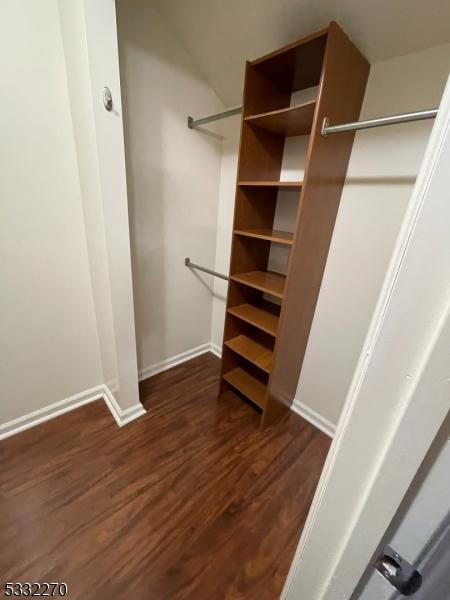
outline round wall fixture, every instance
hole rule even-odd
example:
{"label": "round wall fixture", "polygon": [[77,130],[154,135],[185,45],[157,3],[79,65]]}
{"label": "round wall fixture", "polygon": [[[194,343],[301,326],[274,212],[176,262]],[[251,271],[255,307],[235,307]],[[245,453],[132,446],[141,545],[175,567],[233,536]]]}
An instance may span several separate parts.
{"label": "round wall fixture", "polygon": [[113,104],[111,92],[109,88],[108,87],[104,87],[103,94],[103,102],[104,106],[107,111],[111,111],[113,107]]}

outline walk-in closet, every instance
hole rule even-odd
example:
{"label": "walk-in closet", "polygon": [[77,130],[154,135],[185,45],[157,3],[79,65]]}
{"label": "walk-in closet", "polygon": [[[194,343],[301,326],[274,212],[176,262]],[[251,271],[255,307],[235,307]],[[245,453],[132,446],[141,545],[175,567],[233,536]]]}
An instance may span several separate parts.
{"label": "walk-in closet", "polygon": [[[335,20],[275,48],[253,39],[247,54],[226,69],[227,52],[219,47],[206,49],[213,38],[211,27],[194,36],[196,28],[216,14],[207,8],[199,21],[188,10],[169,3],[118,2],[117,23],[126,154],[138,361],[141,379],[208,351],[221,358],[221,379],[218,395],[232,389],[259,414],[263,430],[291,408],[328,434],[334,433],[406,208],[445,79],[445,48],[428,89],[409,73],[410,60],[425,72],[431,57],[400,58],[372,66],[362,44]],[[397,121],[348,127],[355,121],[395,117]],[[255,55],[258,46],[267,50]]]}
{"label": "walk-in closet", "polygon": [[[4,0],[0,25],[2,71],[0,169],[1,274],[0,315],[0,576],[5,596],[52,594],[75,599],[198,600],[386,600],[419,584],[431,566],[429,538],[444,530],[448,479],[448,401],[450,186],[450,5],[447,1],[267,0]],[[432,588],[428,574],[422,592]]]}

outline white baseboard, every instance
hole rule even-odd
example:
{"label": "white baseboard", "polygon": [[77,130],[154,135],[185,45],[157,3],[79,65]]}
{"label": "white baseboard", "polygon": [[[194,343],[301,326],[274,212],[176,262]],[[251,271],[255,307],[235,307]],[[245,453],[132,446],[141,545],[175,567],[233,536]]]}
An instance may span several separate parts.
{"label": "white baseboard", "polygon": [[118,404],[114,396],[106,385],[102,388],[104,388],[103,398],[118,426],[121,427],[142,416],[147,413],[144,407],[140,402],[126,409],[122,410]]}
{"label": "white baseboard", "polygon": [[39,424],[82,406],[95,400],[102,398],[104,393],[104,386],[100,385],[62,400],[1,425],[0,426],[0,440],[4,439]]}
{"label": "white baseboard", "polygon": [[336,426],[332,423],[313,410],[302,403],[298,400],[294,399],[290,409],[306,420],[318,429],[333,439],[336,431]]}
{"label": "white baseboard", "polygon": [[[96,400],[103,398],[115,421],[120,428],[138,418],[146,413],[145,408],[139,403],[122,411],[107,385],[102,384],[18,418],[0,425],[0,440],[4,439],[39,424]],[[210,342],[184,352],[139,371],[139,380],[145,379],[207,352],[211,352],[220,357],[220,348]]]}
{"label": "white baseboard", "polygon": [[210,342],[209,342],[168,358],[164,360],[139,370],[139,381],[146,379],[196,357],[208,352],[216,353],[213,348],[214,345]]}
{"label": "white baseboard", "polygon": [[[145,414],[147,410],[139,403],[122,411],[107,385],[100,385],[8,422],[0,426],[0,440],[4,439],[39,424],[96,400],[103,398],[114,419],[119,427],[123,426]],[[143,380],[210,351],[220,358],[222,349],[214,343],[210,342],[179,354],[139,371],[139,380]],[[331,437],[335,434],[336,426],[311,409],[306,406],[295,398],[291,409],[324,433]]]}
{"label": "white baseboard", "polygon": [[8,422],[0,425],[0,440],[2,440],[68,412],[94,401],[103,398],[118,426],[120,427],[143,415],[146,411],[140,403],[124,410],[121,410],[114,397],[106,385],[100,385],[67,398]]}
{"label": "white baseboard", "polygon": [[[146,379],[205,353],[210,352],[221,359],[222,349],[217,344],[210,342],[196,347],[154,364],[148,367],[139,370],[139,381]],[[306,406],[296,399],[294,399],[291,409],[328,436],[333,437],[336,430],[336,426],[311,409]],[[114,416],[114,411],[111,407],[110,409]]]}
{"label": "white baseboard", "polygon": [[212,353],[219,358],[223,357],[222,356],[222,348],[216,344],[212,342],[210,344],[210,352]]}

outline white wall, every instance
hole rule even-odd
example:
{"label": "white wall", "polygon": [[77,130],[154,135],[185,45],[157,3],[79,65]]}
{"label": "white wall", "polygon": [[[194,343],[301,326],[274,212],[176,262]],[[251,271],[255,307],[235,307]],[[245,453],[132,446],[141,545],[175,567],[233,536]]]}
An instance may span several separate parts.
{"label": "white wall", "polygon": [[58,0],[61,30],[65,56],[67,80],[78,164],[78,168],[91,274],[91,283],[93,292],[104,380],[113,394],[118,397],[118,380],[116,350],[107,254],[99,168],[97,152],[95,122],[91,88],[83,0]]}
{"label": "white wall", "polygon": [[[375,305],[393,247],[432,126],[432,122],[421,122],[357,132],[326,269],[296,397],[303,403],[333,423],[337,423]],[[438,106],[450,68],[450,44],[383,62],[372,66],[361,115],[361,119]]]}
{"label": "white wall", "polygon": [[[115,0],[83,0],[85,30],[95,128],[106,246],[114,328],[118,384],[114,394],[121,410],[136,408],[138,416],[142,410],[139,399],[137,358],[131,265],[130,238],[122,108],[116,19]],[[106,111],[103,102],[103,92],[105,85],[111,90],[113,106],[111,111]]]}
{"label": "white wall", "polygon": [[[429,135],[431,127],[430,121],[357,132],[321,290],[296,396],[297,400],[332,424],[337,423],[377,299],[379,291]],[[376,64],[372,66],[362,110],[361,118],[438,106],[450,68],[450,45],[445,45]],[[237,144],[232,158],[231,143],[225,143],[226,153],[222,165],[219,214],[228,216],[228,223],[222,222],[218,233],[226,243],[219,239],[217,245],[216,268],[229,262],[229,238],[232,225],[232,206],[234,202],[234,190],[230,182],[236,171]],[[220,345],[224,305],[216,301],[212,328],[215,344]],[[235,125],[234,136],[239,125]]]}
{"label": "white wall", "polygon": [[[221,273],[228,274],[229,270],[231,246],[237,171],[237,150],[239,142],[241,116],[234,116],[223,121],[221,132],[224,137],[222,142],[219,198],[217,226],[216,248],[214,270]],[[211,330],[211,341],[216,352],[221,353],[222,349],[223,332],[225,317],[226,300],[228,284],[225,280],[214,278],[214,291]]]}
{"label": "white wall", "polygon": [[449,42],[450,5],[447,0],[434,0],[429,4],[420,0],[379,0],[375,2],[363,2],[356,0],[249,0],[232,2],[204,0],[152,0],[175,30],[181,40],[188,48],[207,79],[227,106],[233,106],[241,102],[245,59],[252,60],[327,27],[331,20],[336,20],[346,33],[373,63]]}
{"label": "white wall", "polygon": [[214,265],[219,187],[221,138],[211,132],[194,131],[187,128],[187,115],[201,116],[216,112],[222,108],[216,96],[203,79],[185,50],[150,3],[140,0],[126,1],[120,0],[117,7],[122,92],[125,115],[125,132],[137,339],[140,371],[148,375],[155,365],[178,354],[210,342],[213,279],[192,272],[183,265],[187,255],[195,262],[207,265]]}
{"label": "white wall", "polygon": [[0,126],[2,134],[0,149],[0,220],[1,224],[0,271],[1,291],[0,296],[1,334],[0,349],[1,381],[0,423],[6,422],[102,383],[102,373],[78,176],[57,4],[54,0],[5,0],[2,4],[2,18],[0,24],[0,68],[2,75],[2,93],[0,99]]}

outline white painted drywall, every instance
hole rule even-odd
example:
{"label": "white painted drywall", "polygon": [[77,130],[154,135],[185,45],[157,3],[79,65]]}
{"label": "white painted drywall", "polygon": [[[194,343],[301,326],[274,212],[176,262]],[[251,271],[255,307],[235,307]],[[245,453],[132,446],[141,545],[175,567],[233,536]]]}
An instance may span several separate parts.
{"label": "white painted drywall", "polygon": [[448,0],[433,0],[432,4],[419,0],[378,0],[374,2],[362,2],[358,0],[247,0],[243,1],[179,0],[152,0],[160,9],[197,62],[200,68],[226,105],[232,106],[240,102],[244,69],[244,59],[252,60],[303,37],[328,26],[331,20],[337,20],[346,33],[361,49],[371,62],[377,62],[445,43],[450,39],[450,5]]}
{"label": "white painted drywall", "polygon": [[58,0],[61,30],[65,56],[67,80],[77,156],[79,177],[88,249],[91,277],[103,371],[103,380],[118,400],[118,379],[115,338],[108,267],[108,262],[100,180],[99,164],[97,153],[95,121],[89,67],[83,0]]}
{"label": "white painted drywall", "polygon": [[[430,121],[357,132],[325,273],[296,396],[298,400],[333,424],[337,423],[368,327],[393,247],[431,129]],[[438,106],[450,67],[450,45],[445,45],[372,65],[361,118]],[[236,172],[237,144],[232,148],[239,124],[235,124],[229,143],[225,141],[226,154],[222,164],[219,214],[224,216],[218,234],[216,268],[229,262],[229,240],[232,224],[232,208],[234,201],[234,191],[231,181]],[[215,301],[212,330],[214,343],[220,346],[224,304],[219,296]],[[288,165],[286,156],[284,166]]]}
{"label": "white painted drywall", "polygon": [[215,258],[217,211],[219,188],[221,138],[212,132],[193,131],[187,128],[187,115],[202,116],[222,110],[222,105],[200,74],[184,48],[148,1],[118,1],[118,27],[122,91],[125,117],[125,132],[137,339],[140,370],[145,372],[157,363],[210,341],[213,282],[211,276],[192,272],[184,266],[184,258],[189,256],[193,262],[212,267]]}
{"label": "white painted drywall", "polygon": [[[231,246],[237,171],[237,150],[239,142],[241,116],[234,116],[223,121],[221,130],[224,137],[222,144],[221,157],[220,182],[217,228],[216,248],[214,269],[220,273],[229,274]],[[226,299],[228,284],[225,280],[214,278],[214,291],[211,330],[211,339],[214,349],[218,352],[222,351],[223,330],[224,326]]]}
{"label": "white painted drywall", "polygon": [[[335,229],[296,397],[300,401],[333,423],[337,423],[352,377],[392,250],[432,127],[432,122],[421,122],[364,131],[357,133],[352,153]],[[372,66],[362,111],[361,118],[409,111],[438,106],[450,68],[450,44],[437,48],[390,60]]]}
{"label": "white painted drywall", "polygon": [[[140,405],[138,385],[136,341],[132,282],[128,206],[120,80],[115,4],[115,0],[84,0],[83,4],[87,52],[94,112],[93,117],[95,127],[107,256],[114,330],[118,384],[115,394],[117,402],[122,410]],[[112,93],[113,107],[111,111],[106,111],[103,102],[103,90],[106,85]]]}
{"label": "white painted drywall", "polygon": [[79,184],[57,4],[54,0],[5,0],[2,4],[2,18],[0,22],[0,68],[2,75],[2,92],[0,96],[0,212],[1,233],[0,250],[0,312],[1,328],[0,351],[0,423],[4,423],[102,383],[102,374]]}

